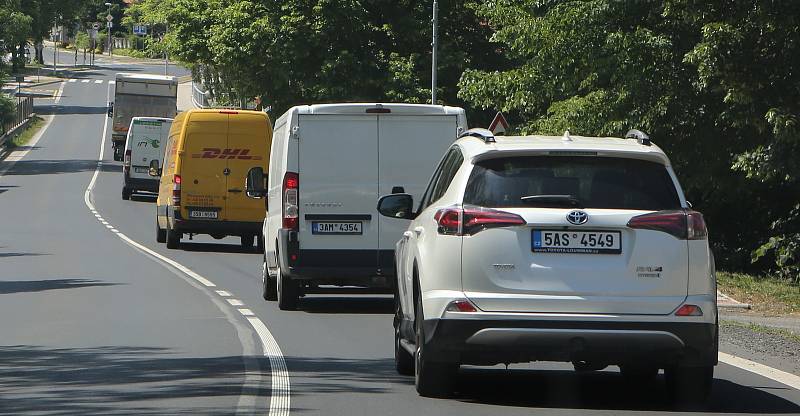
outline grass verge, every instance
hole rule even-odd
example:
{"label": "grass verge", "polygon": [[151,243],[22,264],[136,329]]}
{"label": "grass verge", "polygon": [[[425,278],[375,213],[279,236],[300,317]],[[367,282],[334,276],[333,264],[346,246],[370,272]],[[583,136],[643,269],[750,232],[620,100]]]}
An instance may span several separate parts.
{"label": "grass verge", "polygon": [[721,320],[720,324],[723,328],[726,326],[746,328],[754,332],[775,335],[790,339],[796,342],[800,342],[800,334],[794,332],[786,329],[771,327],[753,323],[749,323],[727,320]]}
{"label": "grass verge", "polygon": [[9,148],[13,148],[25,145],[40,129],[44,122],[43,118],[37,116],[32,120],[30,121],[23,132],[22,132],[13,139],[7,142],[6,142],[5,146]]}
{"label": "grass verge", "polygon": [[717,272],[718,289],[724,293],[741,302],[749,303],[755,312],[772,315],[800,314],[800,285],[793,284],[788,281],[767,276],[757,276],[741,273]]}

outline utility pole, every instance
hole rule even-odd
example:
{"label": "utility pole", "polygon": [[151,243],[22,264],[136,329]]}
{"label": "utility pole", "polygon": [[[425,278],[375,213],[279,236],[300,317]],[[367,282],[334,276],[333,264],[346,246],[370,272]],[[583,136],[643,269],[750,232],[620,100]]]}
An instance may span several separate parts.
{"label": "utility pole", "polygon": [[54,49],[53,72],[53,76],[56,76],[57,54],[58,49],[57,26],[58,21],[57,16],[54,18],[53,37]]}
{"label": "utility pole", "polygon": [[438,0],[433,0],[433,16],[432,20],[433,28],[432,53],[432,104],[437,105],[437,76],[438,42]]}

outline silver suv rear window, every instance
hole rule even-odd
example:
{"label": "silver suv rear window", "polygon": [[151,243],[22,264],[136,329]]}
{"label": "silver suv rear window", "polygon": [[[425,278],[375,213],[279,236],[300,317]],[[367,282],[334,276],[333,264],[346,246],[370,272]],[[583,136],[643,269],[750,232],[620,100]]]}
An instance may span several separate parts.
{"label": "silver suv rear window", "polygon": [[473,169],[466,188],[464,204],[492,207],[596,208],[603,209],[656,210],[680,209],[680,199],[666,167],[657,163],[635,159],[606,157],[559,156],[528,156],[490,159],[478,162]]}

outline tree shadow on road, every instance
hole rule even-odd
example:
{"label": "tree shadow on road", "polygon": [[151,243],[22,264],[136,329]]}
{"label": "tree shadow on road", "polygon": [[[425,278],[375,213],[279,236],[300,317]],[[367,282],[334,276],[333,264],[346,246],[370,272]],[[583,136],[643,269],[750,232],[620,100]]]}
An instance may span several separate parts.
{"label": "tree shadow on road", "polygon": [[[56,160],[50,159],[26,159],[16,162],[10,170],[4,174],[7,176],[57,174],[87,172],[93,172],[97,167],[97,160],[65,159]],[[106,172],[118,172],[122,169],[117,165],[104,162],[100,167],[101,171]]]}
{"label": "tree shadow on road", "polygon": [[45,105],[39,105],[35,106],[36,113],[40,115],[50,115],[54,114],[59,115],[80,115],[103,114],[107,113],[107,106],[81,106],[69,105],[47,104]]}
{"label": "tree shadow on road", "polygon": [[[244,374],[243,356],[193,357],[179,356],[173,351],[161,348],[111,346],[87,348],[49,348],[26,345],[0,346],[0,414],[60,414],[105,415],[109,414],[170,415],[181,414],[204,415],[235,414],[238,397],[242,394],[264,397],[269,397],[268,385],[242,385]],[[261,356],[258,362],[264,372],[269,366]],[[262,400],[256,400],[256,404],[263,407]],[[244,409],[252,412],[260,409]]]}
{"label": "tree shadow on road", "polygon": [[[89,279],[51,279],[47,280],[38,280],[12,281],[4,280],[0,281],[0,294],[10,294],[28,292],[38,292],[52,290],[69,289],[73,289],[89,287],[112,286],[121,284]],[[0,258],[4,255],[0,253]],[[20,253],[11,253],[15,255]]]}

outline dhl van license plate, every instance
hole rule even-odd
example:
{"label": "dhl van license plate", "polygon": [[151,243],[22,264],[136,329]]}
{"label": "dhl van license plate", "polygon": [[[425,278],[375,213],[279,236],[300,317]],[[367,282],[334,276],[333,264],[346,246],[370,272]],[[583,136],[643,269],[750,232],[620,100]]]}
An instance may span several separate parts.
{"label": "dhl van license plate", "polygon": [[312,234],[346,235],[351,234],[359,235],[362,234],[362,222],[312,222]]}
{"label": "dhl van license plate", "polygon": [[189,218],[206,219],[218,219],[218,211],[200,210],[189,210]]}

